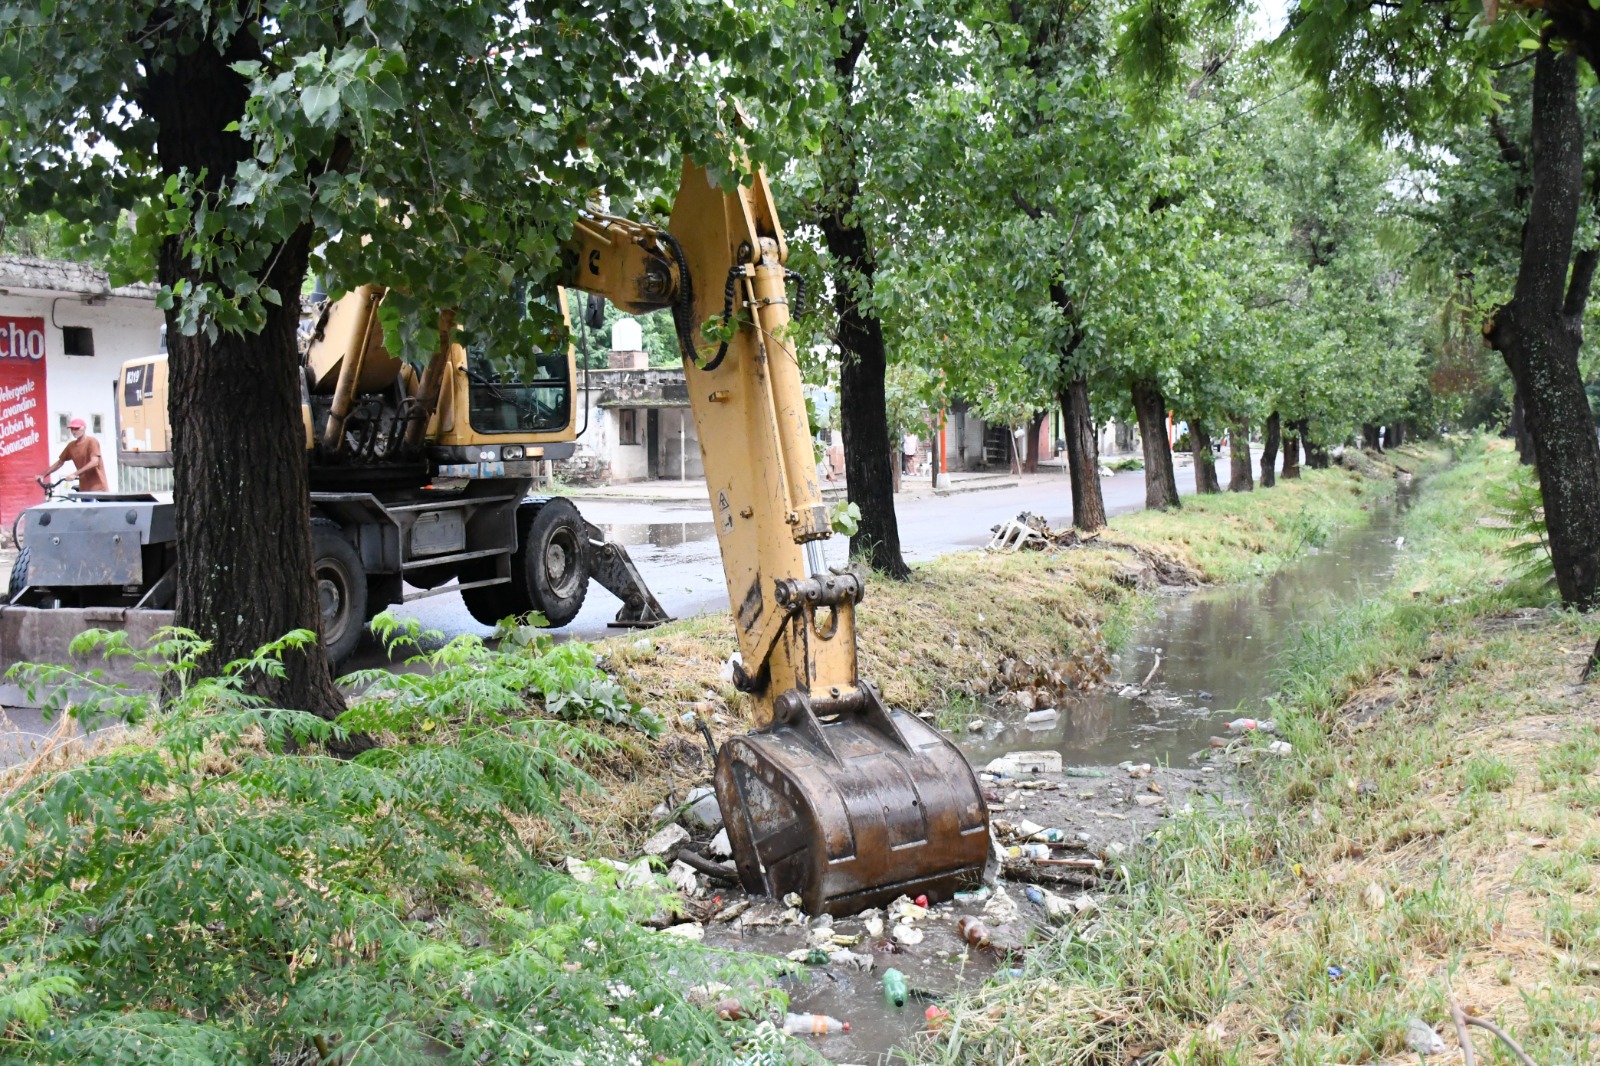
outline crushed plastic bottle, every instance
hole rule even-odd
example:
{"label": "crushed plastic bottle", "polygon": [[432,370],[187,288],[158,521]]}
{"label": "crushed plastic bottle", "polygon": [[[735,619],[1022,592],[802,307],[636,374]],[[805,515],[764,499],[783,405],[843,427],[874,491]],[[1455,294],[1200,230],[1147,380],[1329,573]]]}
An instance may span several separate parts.
{"label": "crushed plastic bottle", "polygon": [[844,1022],[827,1015],[813,1014],[796,1014],[790,1013],[785,1016],[782,1028],[784,1033],[790,1035],[825,1035],[841,1032],[848,1032],[850,1028],[849,1022]]}
{"label": "crushed plastic bottle", "polygon": [[1026,897],[1031,904],[1042,905],[1045,903],[1045,895],[1041,890],[1033,886],[1026,886],[1024,890]]}
{"label": "crushed plastic bottle", "polygon": [[986,924],[976,916],[964,916],[958,921],[957,930],[960,936],[968,943],[976,947],[986,947],[990,945],[992,935]]}
{"label": "crushed plastic bottle", "polygon": [[963,905],[981,904],[989,898],[991,890],[985,886],[974,890],[956,892],[953,897],[954,902]]}
{"label": "crushed plastic bottle", "polygon": [[903,1007],[907,1000],[909,992],[907,981],[904,974],[896,968],[890,968],[883,974],[882,985],[886,999],[897,1007]]}
{"label": "crushed plastic bottle", "polygon": [[1246,732],[1257,731],[1270,734],[1276,732],[1276,723],[1272,720],[1260,720],[1242,717],[1227,723],[1225,728],[1230,732]]}

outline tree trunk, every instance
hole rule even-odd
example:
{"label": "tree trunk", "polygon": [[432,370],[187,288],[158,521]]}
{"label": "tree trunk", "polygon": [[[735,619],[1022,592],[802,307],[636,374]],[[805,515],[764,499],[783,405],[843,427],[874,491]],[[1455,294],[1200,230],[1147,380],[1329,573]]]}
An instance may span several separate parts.
{"label": "tree trunk", "polygon": [[1366,450],[1381,452],[1382,447],[1379,435],[1380,431],[1376,424],[1364,423],[1361,428],[1362,447]]}
{"label": "tree trunk", "polygon": [[1574,55],[1552,51],[1547,34],[1535,58],[1532,112],[1532,186],[1517,280],[1511,301],[1497,309],[1483,331],[1490,345],[1501,353],[1520,393],[1540,479],[1548,537],[1557,585],[1564,602],[1581,610],[1600,605],[1600,444],[1578,365],[1583,316],[1600,249],[1590,248],[1572,254],[1584,186],[1582,121],[1578,106],[1578,61]]}
{"label": "tree trunk", "polygon": [[1273,411],[1266,422],[1263,439],[1263,449],[1260,461],[1260,484],[1264,489],[1275,486],[1275,471],[1281,436],[1281,422],[1279,412]]}
{"label": "tree trunk", "polygon": [[1298,429],[1299,423],[1291,421],[1285,424],[1288,431],[1284,434],[1283,443],[1283,460],[1281,477],[1285,480],[1299,479],[1301,475],[1300,470],[1300,438]]}
{"label": "tree trunk", "polygon": [[1308,419],[1302,419],[1297,424],[1303,447],[1305,451],[1306,465],[1312,469],[1328,469],[1331,464],[1331,457],[1330,452],[1326,444],[1314,438],[1310,432]]}
{"label": "tree trunk", "polygon": [[1133,447],[1133,439],[1132,426],[1119,419],[1114,422],[1114,442],[1116,450],[1119,454],[1131,451]]}
{"label": "tree trunk", "polygon": [[[296,333],[311,232],[307,224],[279,247],[262,281],[282,302],[268,307],[260,333],[183,336],[179,323],[181,303],[167,311],[169,350],[169,413],[174,439],[177,560],[175,623],[213,642],[199,667],[208,674],[295,629],[319,630],[320,609],[313,583],[307,468]],[[159,126],[158,157],[165,175],[205,173],[204,190],[214,196],[250,147],[225,127],[244,116],[247,83],[228,65],[261,57],[258,43],[247,31],[234,34],[225,54],[204,43],[173,67],[152,69],[138,103]],[[301,650],[285,654],[283,677],[258,676],[252,687],[272,705],[303,709],[331,719],[345,708],[320,641]],[[193,263],[180,238],[166,238],[158,254],[157,277],[166,286],[212,279]]]}
{"label": "tree trunk", "polygon": [[1533,442],[1528,427],[1521,392],[1514,389],[1512,414],[1507,433],[1514,440],[1520,464],[1531,466],[1535,463]]}
{"label": "tree trunk", "polygon": [[1159,510],[1175,509],[1181,506],[1177,489],[1169,440],[1167,434],[1165,401],[1155,380],[1147,378],[1134,381],[1131,387],[1132,399],[1138,419],[1143,447],[1147,508]]}
{"label": "tree trunk", "polygon": [[[872,568],[899,580],[911,576],[902,554],[894,505],[894,476],[899,463],[898,442],[890,441],[887,417],[886,384],[887,353],[881,321],[861,304],[871,293],[877,264],[855,205],[860,193],[855,141],[836,127],[824,152],[823,169],[828,205],[818,222],[834,264],[834,294],[841,354],[840,404],[848,499],[861,509],[858,531],[851,539],[851,556],[866,559]],[[850,101],[854,70],[866,44],[867,28],[857,23],[833,63],[842,99]]]}
{"label": "tree trunk", "polygon": [[1100,480],[1096,435],[1090,411],[1086,376],[1080,375],[1072,380],[1067,390],[1058,397],[1064,420],[1074,526],[1081,531],[1090,532],[1100,529],[1107,523]]}
{"label": "tree trunk", "polygon": [[1385,430],[1385,448],[1391,449],[1401,446],[1405,439],[1405,431],[1403,423],[1395,422],[1388,425]]}
{"label": "tree trunk", "polygon": [[1023,467],[1023,472],[1031,474],[1037,473],[1040,459],[1039,438],[1039,433],[1046,415],[1044,411],[1033,413],[1027,425],[1027,437]]}
{"label": "tree trunk", "polygon": [[1230,492],[1253,492],[1254,485],[1249,444],[1249,427],[1247,422],[1241,421],[1229,426],[1230,462]]}
{"label": "tree trunk", "polygon": [[1221,491],[1216,469],[1213,443],[1205,424],[1200,419],[1192,419],[1189,424],[1195,470],[1196,492],[1202,494],[1215,494]]}

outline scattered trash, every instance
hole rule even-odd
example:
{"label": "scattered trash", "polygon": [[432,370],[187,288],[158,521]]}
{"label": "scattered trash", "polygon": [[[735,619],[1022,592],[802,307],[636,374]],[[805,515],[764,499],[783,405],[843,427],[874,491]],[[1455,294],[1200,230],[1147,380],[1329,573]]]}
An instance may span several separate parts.
{"label": "scattered trash", "polygon": [[723,680],[730,683],[734,681],[736,667],[742,667],[743,663],[742,656],[739,651],[734,651],[728,660],[724,661],[721,668],[721,675]]}
{"label": "scattered trash", "polygon": [[875,961],[870,954],[857,953],[846,950],[841,950],[828,953],[827,960],[837,966],[853,968],[861,972],[871,972],[875,965]]}
{"label": "scattered trash", "polygon": [[958,904],[965,905],[981,904],[987,900],[991,894],[989,888],[981,887],[975,890],[956,892],[953,897],[953,901]]}
{"label": "scattered trash", "polygon": [[1225,727],[1229,732],[1247,732],[1256,731],[1269,734],[1276,733],[1277,727],[1274,720],[1260,720],[1242,717],[1227,723]]}
{"label": "scattered trash", "polygon": [[1025,840],[1033,839],[1045,831],[1045,827],[1026,819],[1013,825],[1013,833]]}
{"label": "scattered trash", "polygon": [[886,999],[896,1007],[904,1007],[908,996],[908,985],[904,974],[896,968],[889,968],[883,974],[882,985]]}
{"label": "scattered trash", "polygon": [[877,937],[882,935],[885,925],[884,920],[880,915],[874,914],[864,919],[864,924],[866,935],[870,937]]}
{"label": "scattered trash", "polygon": [[1025,895],[1029,902],[1038,905],[1044,905],[1045,901],[1045,894],[1039,889],[1033,886],[1025,886],[1024,891]]}
{"label": "scattered trash", "polygon": [[921,920],[927,916],[928,910],[926,906],[912,902],[907,896],[901,896],[889,905],[888,912],[889,921],[896,923]]}
{"label": "scattered trash", "polygon": [[981,919],[970,915],[961,917],[957,924],[957,930],[960,936],[968,943],[976,947],[987,947],[991,942],[992,935],[990,929]]}
{"label": "scattered trash", "polygon": [[1419,1018],[1408,1019],[1405,1035],[1407,1047],[1420,1056],[1443,1054],[1447,1050],[1443,1040],[1433,1028]]}
{"label": "scattered trash", "polygon": [[1059,773],[1063,767],[1061,753],[1056,751],[1018,751],[993,759],[985,768],[987,773],[1009,776],[1036,773]]}
{"label": "scattered trash", "polygon": [[1066,767],[1062,772],[1065,776],[1075,778],[1109,778],[1108,772],[1099,768],[1087,767]]}
{"label": "scattered trash", "polygon": [[827,1015],[805,1014],[790,1014],[785,1015],[782,1030],[787,1035],[826,1035],[841,1032],[848,1032],[850,1027],[848,1022],[844,1022]]}
{"label": "scattered trash", "polygon": [[633,646],[635,650],[646,653],[654,652],[655,648],[654,641],[648,638],[642,638],[633,642]]}
{"label": "scattered trash", "polygon": [[673,822],[646,840],[642,848],[642,853],[648,856],[666,856],[691,838],[689,832],[680,825]]}
{"label": "scattered trash", "polygon": [[718,858],[728,858],[732,856],[732,851],[727,829],[723,827],[713,838],[708,846],[709,853]]}
{"label": "scattered trash", "polygon": [[670,935],[693,941],[700,941],[704,939],[704,928],[699,922],[690,922],[667,927],[663,932]]}
{"label": "scattered trash", "polygon": [[1150,764],[1146,763],[1136,764],[1126,763],[1122,766],[1127,769],[1129,776],[1136,779],[1146,777],[1151,773],[1153,768]]}
{"label": "scattered trash", "polygon": [[749,1011],[737,999],[725,998],[715,1003],[714,1012],[719,1019],[726,1021],[747,1019],[751,1017]]}
{"label": "scattered trash", "polygon": [[902,923],[895,926],[891,934],[895,942],[904,946],[914,946],[922,942],[924,935],[921,931],[908,924]]}
{"label": "scattered trash", "polygon": [[1161,804],[1163,801],[1162,797],[1149,794],[1138,794],[1133,797],[1135,804],[1141,807],[1153,807]]}
{"label": "scattered trash", "polygon": [[1041,843],[1017,845],[1007,848],[1005,853],[1008,858],[1018,858],[1038,860],[1043,859],[1049,859],[1051,854],[1049,845]]}
{"label": "scattered trash", "polygon": [[1335,965],[1331,965],[1327,967],[1327,975],[1329,979],[1334,981],[1341,980],[1345,975],[1345,971],[1341,966]]}
{"label": "scattered trash", "polygon": [[977,733],[983,730],[985,723],[983,719],[973,719],[968,722],[966,727],[968,732]]}
{"label": "scattered trash", "polygon": [[694,825],[705,831],[714,831],[723,827],[723,817],[714,790],[709,786],[698,786],[690,791],[687,797],[689,808],[687,816]]}
{"label": "scattered trash", "polygon": [[1011,553],[1021,549],[1032,550],[1061,549],[1075,547],[1098,539],[1099,533],[1083,536],[1074,528],[1055,530],[1040,516],[1024,511],[1015,518],[993,527],[991,540],[985,546],[984,551]]}
{"label": "scattered trash", "polygon": [[1293,750],[1292,744],[1286,741],[1276,740],[1269,744],[1266,750],[1270,754],[1275,756],[1282,757],[1292,754]]}
{"label": "scattered trash", "polygon": [[1381,910],[1387,902],[1387,895],[1383,887],[1375,882],[1370,882],[1363,892],[1363,898],[1367,906],[1373,910]]}
{"label": "scattered trash", "polygon": [[1054,723],[1058,718],[1058,711],[1053,707],[1031,711],[1023,719],[1024,723],[1029,724]]}
{"label": "scattered trash", "polygon": [[916,906],[922,908],[926,911],[929,906],[929,902],[928,897],[924,894],[920,894],[915,898],[914,902]]}
{"label": "scattered trash", "polygon": [[925,1009],[925,1018],[929,1024],[930,1028],[938,1029],[944,1021],[948,1019],[950,1015],[948,1011],[936,1005],[931,1005]]}
{"label": "scattered trash", "polygon": [[792,892],[787,894],[783,897],[782,901],[786,906],[796,908],[800,906],[803,901],[801,896],[798,893]]}

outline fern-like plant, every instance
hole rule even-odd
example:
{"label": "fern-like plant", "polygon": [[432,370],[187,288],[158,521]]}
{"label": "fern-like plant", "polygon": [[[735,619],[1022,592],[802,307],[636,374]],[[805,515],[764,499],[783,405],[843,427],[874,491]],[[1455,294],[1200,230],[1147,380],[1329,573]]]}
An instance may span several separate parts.
{"label": "fern-like plant", "polygon": [[1530,466],[1516,466],[1504,481],[1489,484],[1486,497],[1494,511],[1494,527],[1503,530],[1507,541],[1501,552],[1516,566],[1518,577],[1536,587],[1545,588],[1553,584],[1555,575],[1546,526],[1542,494],[1536,474]]}
{"label": "fern-like plant", "polygon": [[[145,721],[128,741],[75,765],[6,784],[0,816],[0,1060],[35,1062],[152,1063],[571,1062],[644,1062],[723,1061],[732,1054],[727,1027],[685,998],[690,987],[716,978],[747,988],[758,963],[730,960],[638,924],[674,900],[656,887],[622,889],[612,880],[586,886],[541,867],[519,839],[512,819],[521,813],[568,820],[566,797],[594,786],[581,764],[612,747],[584,718],[649,720],[606,688],[591,651],[522,644],[498,653],[475,641],[453,642],[427,656],[432,673],[352,678],[360,694],[339,723],[261,704],[244,683],[253,672],[279,672],[283,652],[315,637],[294,633],[215,677],[195,678],[193,659],[205,646],[190,633],[168,632],[150,649],[132,649],[123,638],[101,633],[81,641],[172,676],[166,702],[111,686],[95,673],[35,665],[11,671],[62,713]],[[351,760],[331,756],[327,745],[358,729],[385,742]],[[385,622],[389,636],[422,634]]]}

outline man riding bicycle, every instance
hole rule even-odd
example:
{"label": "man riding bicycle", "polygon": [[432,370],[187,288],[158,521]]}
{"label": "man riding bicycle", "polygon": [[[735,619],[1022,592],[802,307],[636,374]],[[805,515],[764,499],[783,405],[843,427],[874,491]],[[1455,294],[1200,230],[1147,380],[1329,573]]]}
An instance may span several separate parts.
{"label": "man riding bicycle", "polygon": [[79,493],[109,492],[100,445],[96,438],[86,434],[86,423],[80,418],[74,418],[69,422],[68,427],[73,439],[64,447],[57,461],[41,475],[36,478],[39,484],[45,485],[51,474],[70,461],[74,463]]}

